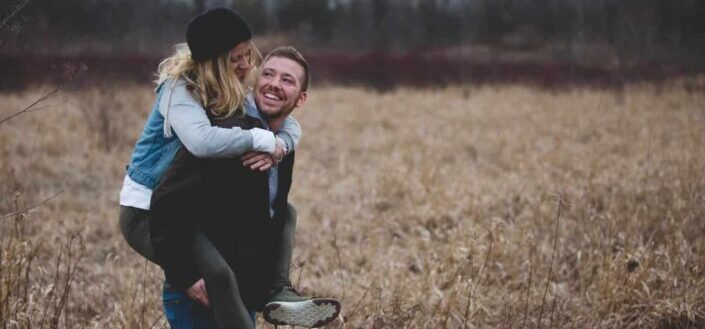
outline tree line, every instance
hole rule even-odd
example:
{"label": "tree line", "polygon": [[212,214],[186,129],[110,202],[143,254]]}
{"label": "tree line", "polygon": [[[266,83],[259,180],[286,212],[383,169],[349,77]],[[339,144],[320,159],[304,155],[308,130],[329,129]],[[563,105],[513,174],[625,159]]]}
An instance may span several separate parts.
{"label": "tree line", "polygon": [[[697,0],[164,0],[32,0],[15,20],[13,37],[4,36],[7,40],[3,52],[52,54],[85,52],[120,54],[152,54],[169,52],[174,43],[182,41],[186,22],[197,12],[215,6],[228,6],[242,13],[251,24],[257,35],[278,35],[310,48],[352,51],[404,52],[453,47],[460,45],[487,45],[507,48],[531,50],[555,44],[565,57],[579,56],[584,48],[594,45],[605,45],[614,50],[620,59],[700,62],[705,52],[705,1]],[[6,11],[13,4],[9,2],[0,9]]]}

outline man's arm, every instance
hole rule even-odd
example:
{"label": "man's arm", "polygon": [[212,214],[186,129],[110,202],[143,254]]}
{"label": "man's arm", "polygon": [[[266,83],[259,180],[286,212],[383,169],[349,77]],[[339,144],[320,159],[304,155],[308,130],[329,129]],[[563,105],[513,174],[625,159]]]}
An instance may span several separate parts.
{"label": "man's arm", "polygon": [[288,153],[292,152],[298,145],[302,135],[302,131],[300,125],[296,119],[292,116],[288,116],[284,121],[282,126],[278,132],[276,136],[282,139],[285,147]]}

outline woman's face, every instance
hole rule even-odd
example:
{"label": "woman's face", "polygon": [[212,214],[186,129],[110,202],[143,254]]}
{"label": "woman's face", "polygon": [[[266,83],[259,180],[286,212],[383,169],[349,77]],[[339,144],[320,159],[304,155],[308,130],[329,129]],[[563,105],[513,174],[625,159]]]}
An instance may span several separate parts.
{"label": "woman's face", "polygon": [[252,52],[249,42],[242,42],[232,49],[229,54],[230,62],[235,74],[240,81],[243,81],[245,77],[251,68],[252,67],[250,63]]}

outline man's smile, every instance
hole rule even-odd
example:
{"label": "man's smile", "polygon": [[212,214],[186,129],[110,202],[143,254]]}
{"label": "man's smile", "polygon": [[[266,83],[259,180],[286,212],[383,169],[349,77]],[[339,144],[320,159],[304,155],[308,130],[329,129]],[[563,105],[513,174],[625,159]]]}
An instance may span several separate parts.
{"label": "man's smile", "polygon": [[269,92],[265,92],[264,95],[265,98],[273,100],[277,100],[277,101],[281,100],[281,98],[273,93]]}

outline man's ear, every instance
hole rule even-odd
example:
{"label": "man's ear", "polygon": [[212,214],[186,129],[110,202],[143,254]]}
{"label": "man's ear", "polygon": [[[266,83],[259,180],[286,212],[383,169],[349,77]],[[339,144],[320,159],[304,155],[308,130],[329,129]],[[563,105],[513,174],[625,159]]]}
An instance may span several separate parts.
{"label": "man's ear", "polygon": [[296,102],[296,106],[294,107],[300,107],[305,103],[307,96],[307,92],[303,91],[305,92],[301,92],[298,97]]}

